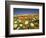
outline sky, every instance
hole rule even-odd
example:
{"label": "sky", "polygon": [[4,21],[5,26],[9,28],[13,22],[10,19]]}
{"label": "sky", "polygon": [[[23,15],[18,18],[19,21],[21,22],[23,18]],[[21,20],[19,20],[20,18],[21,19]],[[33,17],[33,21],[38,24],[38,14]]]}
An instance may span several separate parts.
{"label": "sky", "polygon": [[21,8],[15,8],[13,9],[14,11],[13,15],[14,13],[14,15],[23,14],[37,14],[35,13],[39,14],[39,9],[33,9]]}

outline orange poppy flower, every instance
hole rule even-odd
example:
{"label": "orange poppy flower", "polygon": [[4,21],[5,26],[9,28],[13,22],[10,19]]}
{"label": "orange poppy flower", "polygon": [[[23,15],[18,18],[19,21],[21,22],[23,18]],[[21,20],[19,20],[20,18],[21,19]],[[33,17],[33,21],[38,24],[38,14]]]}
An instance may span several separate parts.
{"label": "orange poppy flower", "polygon": [[29,16],[29,19],[32,19],[32,16]]}
{"label": "orange poppy flower", "polygon": [[22,20],[23,19],[25,18],[22,16],[17,17]]}

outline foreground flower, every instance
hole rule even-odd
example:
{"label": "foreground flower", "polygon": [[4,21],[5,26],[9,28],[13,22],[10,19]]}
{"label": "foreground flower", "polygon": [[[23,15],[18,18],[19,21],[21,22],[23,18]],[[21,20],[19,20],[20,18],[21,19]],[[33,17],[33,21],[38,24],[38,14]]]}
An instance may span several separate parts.
{"label": "foreground flower", "polygon": [[16,24],[14,24],[14,28],[17,28],[18,25]]}
{"label": "foreground flower", "polygon": [[30,21],[25,21],[25,24],[28,24],[29,22]]}
{"label": "foreground flower", "polygon": [[34,24],[32,23],[29,24],[31,25],[29,26],[34,27]]}

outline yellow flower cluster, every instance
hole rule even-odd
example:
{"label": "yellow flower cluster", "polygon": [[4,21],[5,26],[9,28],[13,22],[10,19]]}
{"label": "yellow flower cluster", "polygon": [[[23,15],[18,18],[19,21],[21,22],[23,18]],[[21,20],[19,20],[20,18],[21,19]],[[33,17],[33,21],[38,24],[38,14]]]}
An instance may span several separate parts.
{"label": "yellow flower cluster", "polygon": [[13,20],[14,18],[13,24],[14,30],[16,29],[20,30],[19,29],[21,30],[22,29],[38,29],[39,27],[39,15],[27,15],[25,16],[14,16]]}

